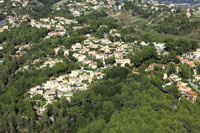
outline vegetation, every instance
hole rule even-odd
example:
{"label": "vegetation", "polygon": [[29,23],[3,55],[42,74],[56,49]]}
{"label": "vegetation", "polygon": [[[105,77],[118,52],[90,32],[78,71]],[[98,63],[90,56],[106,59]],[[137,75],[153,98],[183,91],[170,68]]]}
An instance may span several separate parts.
{"label": "vegetation", "polygon": [[[7,95],[1,95],[1,113],[9,109],[10,114],[5,114],[2,116],[1,127],[1,132],[5,132],[9,126],[9,130],[14,132],[28,128],[29,131],[38,132],[42,131],[57,132],[63,132],[67,131],[72,132],[114,132],[118,131],[123,132],[129,132],[133,131],[142,132],[151,132],[155,131],[162,132],[166,131],[173,132],[195,132],[200,130],[199,124],[200,120],[198,116],[200,114],[199,110],[199,99],[195,104],[191,104],[188,100],[183,99],[179,102],[177,100],[180,96],[176,87],[171,86],[167,91],[162,90],[159,82],[164,82],[155,75],[153,78],[148,78],[144,75],[134,75],[124,68],[117,67],[106,71],[106,75],[103,79],[96,82],[91,85],[91,89],[85,91],[77,92],[72,98],[70,103],[64,98],[60,99],[54,104],[48,105],[48,108],[41,117],[37,116],[32,106],[32,102],[27,99],[16,99],[15,95],[20,94],[16,91],[9,94],[13,94],[8,99]],[[50,117],[54,119],[54,125],[51,119],[48,118]],[[12,102],[9,104],[4,104],[9,102],[8,101]],[[151,119],[153,115],[155,119]],[[4,120],[8,117],[8,121]],[[38,119],[39,123],[35,123]],[[27,116],[30,119],[26,119]],[[19,116],[21,115],[25,118]]]}
{"label": "vegetation", "polygon": [[141,66],[144,62],[148,60],[155,59],[158,57],[157,52],[155,48],[155,47],[150,46],[146,46],[140,51],[136,51],[134,55],[132,56],[131,60],[136,67],[137,67]]}
{"label": "vegetation", "polygon": [[198,28],[198,26],[200,23],[200,21],[192,21],[192,23],[188,17],[187,19],[187,16],[183,13],[181,14],[175,15],[171,15],[165,18],[164,19],[163,21],[159,22],[159,25],[156,30],[159,32],[162,32],[170,34],[181,35],[182,33],[182,35],[190,33]]}
{"label": "vegetation", "polygon": [[[25,22],[21,24],[20,27],[14,28],[9,32],[7,30],[1,33],[0,34],[0,43],[4,42],[2,41],[7,41],[8,46],[9,45],[13,45],[15,46],[23,43],[25,44],[29,42],[30,42],[34,43],[39,42],[40,39],[45,37],[48,31],[47,29],[43,28],[42,28],[39,30],[38,28],[30,27],[32,26]],[[18,36],[15,35],[19,34],[18,35]]]}
{"label": "vegetation", "polygon": [[[63,37],[55,36],[48,39],[45,38],[49,31],[45,28],[39,28],[31,27],[28,22],[24,22],[15,27],[0,33],[0,45],[4,46],[0,53],[0,59],[4,60],[0,65],[0,132],[50,132],[55,133],[59,132],[98,133],[123,132],[127,133],[134,132],[186,132],[191,133],[200,131],[200,99],[193,103],[182,96],[175,83],[165,87],[163,85],[170,82],[169,80],[163,80],[163,76],[166,72],[169,75],[175,73],[184,80],[192,78],[193,70],[188,64],[180,64],[178,56],[194,51],[199,47],[198,42],[193,40],[176,38],[164,38],[151,34],[142,34],[135,25],[125,26],[119,24],[117,19],[110,17],[106,11],[102,10],[94,11],[75,18],[68,9],[57,11],[53,10],[52,5],[61,0],[38,0],[42,5],[32,7],[30,16],[37,19],[45,17],[61,16],[77,20],[78,24],[65,25],[66,33]],[[91,84],[87,81],[82,81],[89,85],[88,90],[80,91],[74,91],[70,101],[65,98],[67,97],[57,98],[51,105],[39,94],[31,98],[27,93],[30,88],[40,85],[53,77],[57,77],[63,74],[68,74],[73,70],[80,69],[81,64],[72,56],[76,51],[70,51],[68,56],[65,55],[65,49],[70,50],[72,45],[78,43],[83,45],[83,41],[87,39],[86,34],[90,34],[92,37],[101,38],[107,37],[111,42],[120,41],[129,48],[125,48],[128,52],[122,56],[130,59],[132,64],[124,67],[114,66],[115,62],[115,57],[113,56],[115,45],[109,49],[112,54],[105,60],[96,59],[93,57],[89,57],[92,61],[97,63],[97,68],[104,73],[104,78],[93,80]],[[190,32],[198,28],[199,21],[190,21],[181,10],[177,15],[166,15],[150,30],[154,29],[161,33],[180,35]],[[124,9],[131,12],[131,16],[137,16],[143,19],[149,20],[161,12],[153,12],[150,8],[144,9],[136,5],[138,1],[125,1]],[[42,64],[49,59],[58,59],[62,61],[52,66],[41,67]],[[165,43],[165,49],[158,54],[153,42],[161,42]],[[154,66],[152,70],[146,71],[150,64],[158,64],[158,66]],[[45,106],[46,110],[40,114],[37,109]],[[120,35],[113,36],[110,31],[114,29]],[[143,41],[148,43],[148,46],[143,46],[139,43]],[[22,47],[27,44],[29,46],[19,51],[19,47]],[[200,74],[200,64],[197,67],[197,73]],[[82,26],[76,30],[73,26]],[[100,53],[104,50],[94,49]],[[100,69],[106,66],[112,66],[105,69]],[[6,16],[0,16],[1,21]],[[56,53],[55,48],[60,48]],[[143,27],[147,31],[148,27]],[[88,52],[84,54],[88,57]],[[28,65],[28,69],[23,68]],[[78,2],[83,0],[76,0]]]}

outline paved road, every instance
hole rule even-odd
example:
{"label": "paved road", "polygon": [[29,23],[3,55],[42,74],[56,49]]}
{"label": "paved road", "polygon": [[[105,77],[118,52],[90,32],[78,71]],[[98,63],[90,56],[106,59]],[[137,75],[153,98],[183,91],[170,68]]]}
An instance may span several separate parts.
{"label": "paved road", "polygon": [[189,80],[188,80],[190,85],[199,93],[200,93],[200,90],[198,89],[198,85],[194,84],[194,82],[193,84],[190,78]]}
{"label": "paved road", "polygon": [[48,100],[45,105],[41,108],[40,107],[40,112],[44,112],[46,110],[46,106],[51,103],[52,103],[52,102]]}
{"label": "paved road", "polygon": [[7,24],[6,20],[2,20],[1,22],[0,20],[0,26],[3,26]]}
{"label": "paved road", "polygon": [[18,21],[18,17],[16,13],[13,11],[12,12],[15,16],[15,21]]}
{"label": "paved road", "polygon": [[[153,21],[155,19],[153,19],[146,25],[150,25]],[[157,19],[161,17],[162,15],[163,17],[163,11],[158,17]]]}

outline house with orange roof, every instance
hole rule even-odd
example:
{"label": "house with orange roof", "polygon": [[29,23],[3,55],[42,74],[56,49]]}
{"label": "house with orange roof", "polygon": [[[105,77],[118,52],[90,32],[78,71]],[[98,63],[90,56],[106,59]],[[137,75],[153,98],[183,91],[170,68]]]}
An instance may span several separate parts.
{"label": "house with orange roof", "polygon": [[180,60],[181,64],[187,63],[185,64],[187,64],[191,67],[194,67],[195,66],[195,62],[193,61],[187,60],[189,59],[184,59],[183,57],[179,56],[176,57]]}
{"label": "house with orange roof", "polygon": [[172,74],[170,74],[169,79],[173,81],[173,82],[177,82],[181,80],[182,79],[177,76],[178,75]]}
{"label": "house with orange roof", "polygon": [[91,62],[88,66],[90,67],[88,68],[95,69],[97,68],[97,63],[95,62]]}
{"label": "house with orange roof", "polygon": [[193,103],[195,102],[198,96],[198,93],[197,93],[193,91],[187,91],[185,95],[188,99],[191,99]]}

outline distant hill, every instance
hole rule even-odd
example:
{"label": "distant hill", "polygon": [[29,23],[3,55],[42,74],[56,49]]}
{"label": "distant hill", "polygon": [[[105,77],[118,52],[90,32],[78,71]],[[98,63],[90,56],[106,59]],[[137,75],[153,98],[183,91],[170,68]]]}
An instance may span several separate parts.
{"label": "distant hill", "polygon": [[42,3],[46,6],[50,6],[62,0],[37,0]]}
{"label": "distant hill", "polygon": [[158,0],[156,1],[168,2],[181,3],[194,3],[192,4],[200,3],[200,0]]}

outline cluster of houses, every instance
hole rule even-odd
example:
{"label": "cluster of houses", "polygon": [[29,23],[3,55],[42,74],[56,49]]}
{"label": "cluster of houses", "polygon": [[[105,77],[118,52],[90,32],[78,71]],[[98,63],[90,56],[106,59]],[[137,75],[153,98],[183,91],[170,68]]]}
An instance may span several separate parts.
{"label": "cluster of houses", "polygon": [[185,63],[189,65],[190,67],[194,67],[195,66],[195,62],[193,60],[189,60],[184,58],[180,56],[176,57],[179,59],[181,64],[185,64]]}
{"label": "cluster of houses", "polygon": [[[105,60],[111,57],[115,59],[115,63],[113,65],[117,66],[118,64],[122,67],[126,67],[126,64],[132,65],[128,55],[131,51],[133,44],[122,42],[124,41],[116,41],[112,42],[105,36],[100,39],[94,37],[89,34],[86,34],[87,39],[80,43],[76,43],[71,46],[71,49],[66,49],[61,46],[54,49],[56,54],[61,48],[64,52],[64,56],[68,56],[70,51],[74,52],[73,53],[73,57],[77,59],[78,62],[82,65],[81,69],[76,71],[72,71],[70,75],[65,75],[49,81],[40,86],[35,87],[30,89],[30,93],[32,97],[37,94],[41,94],[47,100],[53,100],[55,96],[62,97],[60,96],[65,96],[69,98],[73,95],[73,90],[86,90],[94,77],[94,73],[99,73],[98,71],[105,68],[109,67],[111,65],[106,64]],[[197,93],[192,91],[192,89],[185,86],[185,91],[182,83],[177,85],[183,96],[188,98],[192,98],[193,103],[197,97]],[[57,17],[55,23],[53,19],[41,19],[39,23],[33,23],[36,24],[31,26],[36,26],[42,23],[51,24],[62,23],[66,24],[66,23],[70,24],[73,20],[67,21],[69,20]],[[58,63],[63,61],[59,59],[50,58],[46,61],[39,67],[40,69],[48,66],[52,67]],[[194,60],[187,59],[181,56],[176,57],[179,59],[181,64],[187,63],[191,67],[195,66]],[[159,54],[165,49],[165,43],[153,43]],[[174,74],[169,76],[170,82],[180,82],[181,78]],[[109,34],[115,36],[120,36],[116,29],[111,29]],[[199,54],[200,50],[196,49],[198,50],[192,53],[193,57],[199,58]],[[18,48],[20,52],[30,46],[28,45],[24,45]],[[48,36],[58,35],[56,31],[48,33]],[[103,64],[100,68],[96,60],[100,60]],[[149,43],[141,42],[140,45],[143,46],[149,45]],[[148,69],[152,69],[157,64],[152,64]],[[196,74],[194,79],[198,80],[200,77]],[[98,74],[100,75],[101,78],[103,74]],[[164,68],[165,70],[165,66],[160,66]],[[77,28],[82,28],[81,26]]]}
{"label": "cluster of houses", "polygon": [[[170,81],[170,82],[162,86],[165,87],[168,85],[171,85],[172,83],[176,83],[177,86],[179,91],[180,91],[182,95],[188,99],[189,99],[194,103],[196,100],[198,96],[198,93],[194,91],[193,91],[191,87],[194,87],[194,85],[197,87],[199,86],[197,85],[195,85],[194,82],[199,81],[200,81],[200,76],[198,73],[197,75],[197,71],[195,68],[194,71],[193,80],[192,81],[188,80],[188,84],[187,82],[183,82],[181,78],[177,75],[175,74],[171,74],[170,73],[169,78],[165,72],[163,80],[164,78],[164,80],[169,79]],[[194,67],[193,61],[187,60],[189,59],[185,59],[182,57],[177,57],[180,59],[181,63],[185,63],[189,65],[190,67]],[[178,69],[177,67],[177,71],[179,71]],[[196,87],[197,91],[198,91],[198,87],[197,89]]]}
{"label": "cluster of houses", "polygon": [[42,69],[43,68],[49,66],[50,68],[54,66],[58,63],[60,63],[64,61],[60,59],[47,58],[49,59],[43,63],[38,69]]}
{"label": "cluster of houses", "polygon": [[95,62],[95,59],[101,60],[103,62],[104,66],[105,68],[106,66],[105,60],[114,56],[116,65],[118,64],[124,67],[126,63],[127,64],[131,65],[130,59],[128,57],[128,48],[130,48],[130,45],[125,43],[121,41],[112,42],[108,39],[107,38],[97,39],[89,35],[87,35],[88,39],[83,42],[83,44],[77,43],[73,45],[72,44],[72,49],[74,52],[73,57],[77,59],[82,64],[87,68],[95,69],[99,66],[97,66],[97,62]]}
{"label": "cluster of houses", "polygon": [[[69,100],[75,90],[87,90],[94,78],[99,79],[103,78],[103,74],[100,70],[112,66],[106,63],[106,59],[114,58],[113,66],[118,66],[125,67],[128,65],[132,66],[129,56],[130,52],[132,52],[134,46],[137,42],[130,43],[126,43],[121,40],[119,41],[110,41],[106,34],[102,39],[98,39],[89,34],[86,34],[87,39],[80,43],[76,43],[71,46],[71,49],[65,49],[62,45],[54,49],[57,56],[59,50],[61,49],[64,51],[64,55],[68,57],[69,52],[73,52],[72,56],[81,64],[81,68],[78,70],[73,70],[70,74],[60,75],[62,76],[52,78],[46,82],[30,89],[29,93],[31,98],[37,95],[41,95],[50,103],[55,100],[56,97],[67,97]],[[77,26],[78,23],[75,19],[67,19],[63,17],[56,17],[52,18],[42,18],[39,20],[30,19],[30,25],[33,27],[42,28],[46,28],[51,30],[44,39],[50,38],[54,36],[64,36],[66,33],[67,25],[75,24],[76,26],[73,26],[73,29],[83,28],[83,26]],[[107,5],[103,1],[99,2],[98,0],[87,0],[83,2],[76,2],[69,0],[67,6],[72,14],[77,17],[86,12],[89,13],[95,10],[98,10],[104,8],[108,8],[115,7],[115,9],[120,10],[123,8],[123,3],[116,5],[116,0],[107,0]],[[171,82],[163,86],[170,85],[173,83],[176,83],[178,88],[183,96],[186,97],[194,102],[196,101],[198,94],[192,90],[187,83],[182,82],[180,77],[175,74],[168,75],[164,74],[164,79],[169,79]],[[198,60],[200,56],[200,48],[191,55],[187,57],[191,59],[189,59],[179,56],[177,57],[180,61],[181,64],[187,63],[191,68],[195,67],[194,59]],[[63,60],[58,58],[49,58],[37,69],[41,69],[48,66],[52,67],[58,63],[63,62]],[[26,44],[20,46],[14,47],[19,50],[15,52],[22,57],[23,54],[23,50],[32,46],[30,44]],[[165,48],[165,43],[153,43],[159,54],[161,54]],[[157,11],[159,10],[162,5],[157,2],[151,2],[151,9]],[[17,17],[7,16],[5,20],[14,26]],[[120,37],[122,35],[115,29],[111,29],[108,34],[112,36],[116,36]],[[17,3],[21,3],[25,7],[28,5],[28,1],[20,0],[14,0],[14,6]],[[18,18],[21,22],[27,20],[25,19],[30,17],[27,15],[22,16],[18,16]],[[143,4],[139,5],[145,9],[148,8],[148,4],[145,2],[141,2]],[[159,64],[151,64],[147,70],[151,70]],[[8,28],[7,24],[0,27],[0,32]],[[142,41],[139,45],[144,46],[151,44]],[[200,75],[196,74],[194,76],[196,81],[200,80]],[[40,61],[40,59],[36,59],[32,64],[34,64]],[[23,69],[28,70],[29,66],[24,66]],[[103,66],[99,66],[98,61],[102,62]],[[164,69],[165,69],[165,65],[158,65]],[[0,45],[0,50],[3,50],[3,46]],[[55,9],[60,10],[60,8],[58,7]],[[4,62],[0,59],[0,63]],[[104,24],[99,27],[105,26]],[[3,0],[0,0],[1,4]]]}
{"label": "cluster of houses", "polygon": [[[19,23],[26,21],[29,16],[27,15],[23,15],[15,16],[7,15],[7,13],[8,12],[4,12],[1,14],[4,14],[8,16],[6,16],[5,20],[0,21],[0,32],[3,32],[5,30],[9,30],[9,29],[17,26],[17,22],[21,22]],[[0,9],[0,14],[1,12],[1,11]],[[7,25],[10,24],[10,26]]]}
{"label": "cluster of houses", "polygon": [[199,93],[197,93],[193,91],[192,91],[191,87],[188,86],[188,83],[185,83],[181,81],[178,81],[177,84],[177,86],[182,95],[189,99],[191,99],[193,103],[196,101],[198,94]]}
{"label": "cluster of houses", "polygon": [[[30,89],[29,93],[31,94],[31,98],[38,94],[42,95],[47,101],[51,101],[55,99],[56,95],[57,97],[61,97],[63,96],[69,98],[73,95],[73,91],[76,90],[87,90],[90,84],[94,78],[96,79],[100,79],[103,77],[103,73],[99,71],[109,66],[106,65],[105,60],[111,57],[114,57],[115,61],[115,65],[119,65],[123,67],[127,64],[132,65],[130,60],[128,57],[128,53],[131,46],[130,44],[127,44],[121,41],[119,41],[111,42],[108,38],[104,38],[98,39],[94,37],[89,34],[87,34],[87,39],[85,40],[81,43],[76,43],[72,45],[71,49],[65,49],[65,48],[61,46],[54,49],[56,54],[58,54],[58,52],[61,48],[64,52],[64,55],[68,56],[70,51],[74,52],[73,53],[73,57],[77,59],[77,60],[82,66],[80,70],[75,70],[70,73],[72,74],[59,76],[58,78],[52,79],[41,85],[39,85]],[[51,59],[51,58],[42,64],[40,68],[46,67],[47,65],[51,67],[55,65],[55,64],[63,61],[56,59]],[[103,66],[99,67],[98,69],[98,64],[97,59],[103,62]],[[110,33],[112,33],[112,31],[117,31],[112,29]]]}
{"label": "cluster of houses", "polygon": [[10,0],[12,1],[12,6],[14,7],[22,5],[20,6],[24,7],[27,7],[29,2],[29,0]]}
{"label": "cluster of houses", "polygon": [[[187,82],[180,77],[176,74],[171,74],[168,76],[165,72],[163,78],[164,80],[168,80],[171,81],[162,86],[164,88],[167,86],[171,85],[175,83],[176,84],[179,91],[181,92],[182,96],[187,97],[185,98],[192,100],[190,101],[195,102],[198,96],[199,91],[198,88],[199,83],[200,79],[200,75],[197,73],[197,69],[196,67],[198,63],[196,61],[200,60],[199,59],[200,53],[200,49],[197,49],[197,50],[193,52],[188,54],[184,54],[181,56],[177,56],[180,62],[180,64],[188,64],[188,67],[189,65],[191,72],[189,73],[194,75],[191,75],[191,79],[187,79]],[[165,70],[167,65],[161,64],[156,64],[154,63],[150,65],[149,66],[146,70],[146,71],[150,71],[154,69],[156,65],[160,69]],[[180,68],[177,64],[175,68],[176,69],[176,73],[178,73],[180,72]],[[158,48],[157,49],[158,51]]]}
{"label": "cluster of houses", "polygon": [[170,82],[165,84],[165,85],[162,86],[164,89],[166,86],[173,85],[171,84],[175,83],[178,89],[182,95],[184,97],[185,97],[190,100],[194,103],[196,100],[198,96],[198,93],[192,90],[192,89],[188,83],[181,81],[182,80],[178,75],[174,74],[175,73],[169,75],[169,78],[165,72],[163,79],[165,80],[168,79],[170,80]]}
{"label": "cluster of houses", "polygon": [[[165,43],[159,43],[153,42],[153,46],[154,45],[156,49],[158,54],[160,55],[162,51],[163,53],[165,48]],[[140,44],[142,46],[147,46],[151,44],[149,43],[147,43],[143,41],[141,41]],[[136,41],[136,43],[137,43],[137,42]]]}
{"label": "cluster of houses", "polygon": [[200,49],[195,49],[197,50],[189,54],[184,54],[184,56],[188,59],[196,61],[200,60]]}
{"label": "cluster of houses", "polygon": [[30,24],[32,27],[42,28],[53,29],[53,31],[48,33],[49,34],[45,37],[48,38],[55,36],[64,36],[64,35],[66,32],[66,27],[64,26],[72,24],[77,24],[78,22],[76,20],[66,19],[62,17],[55,17],[51,19],[49,18],[42,18],[38,21],[33,19],[31,19]]}
{"label": "cluster of houses", "polygon": [[[106,5],[104,1],[92,0],[87,0],[83,2],[75,2],[71,0],[69,1],[69,5],[68,3],[67,6],[69,9],[69,10],[73,15],[73,16],[77,17],[83,14],[84,13],[88,14],[95,10],[98,10],[103,8],[106,9],[104,8],[108,9],[112,8],[121,9],[122,5],[121,4],[116,7],[115,6],[116,1],[114,0],[107,0],[107,1]],[[60,10],[60,7],[58,7],[56,8]]]}
{"label": "cluster of houses", "polygon": [[95,71],[79,70],[73,70],[70,74],[62,75],[56,78],[52,78],[48,81],[47,82],[37,86],[30,89],[29,93],[31,97],[33,97],[38,94],[43,96],[46,100],[50,102],[54,100],[56,96],[60,98],[61,97],[67,97],[68,99],[72,96],[74,91],[79,90],[87,90],[89,86],[93,79],[99,79],[103,78],[103,74],[104,73]]}

